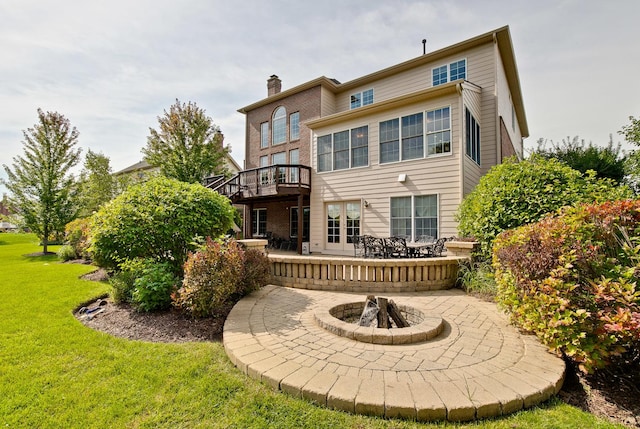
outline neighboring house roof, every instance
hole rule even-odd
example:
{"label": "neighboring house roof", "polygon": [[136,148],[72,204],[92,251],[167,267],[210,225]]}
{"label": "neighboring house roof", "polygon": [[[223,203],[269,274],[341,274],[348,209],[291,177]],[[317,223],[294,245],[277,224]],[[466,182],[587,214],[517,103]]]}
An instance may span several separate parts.
{"label": "neighboring house roof", "polygon": [[517,116],[520,129],[524,138],[530,135],[526,118],[519,77],[511,38],[508,25],[497,29],[458,43],[420,56],[344,83],[323,76],[270,96],[257,102],[241,108],[237,111],[244,114],[250,111],[307,89],[320,85],[335,93],[340,92],[363,85],[417,66],[438,60],[456,53],[465,51],[473,47],[494,41],[496,42],[501,56]]}
{"label": "neighboring house roof", "polygon": [[242,169],[239,165],[230,154],[227,154],[226,158],[228,166],[232,173],[236,173],[240,171],[242,171]]}
{"label": "neighboring house roof", "polygon": [[150,170],[154,168],[145,160],[141,160],[143,161],[138,162],[119,171],[114,173],[115,176],[117,176],[134,172],[139,171],[141,171]]}
{"label": "neighboring house roof", "polygon": [[[145,160],[141,160],[143,161],[138,162],[119,171],[114,173],[115,176],[117,176],[139,171],[147,171],[156,169],[157,168],[152,166]],[[232,155],[226,154],[225,158],[227,166],[231,171],[232,173],[236,173],[242,170],[242,169],[237,163],[231,156]]]}

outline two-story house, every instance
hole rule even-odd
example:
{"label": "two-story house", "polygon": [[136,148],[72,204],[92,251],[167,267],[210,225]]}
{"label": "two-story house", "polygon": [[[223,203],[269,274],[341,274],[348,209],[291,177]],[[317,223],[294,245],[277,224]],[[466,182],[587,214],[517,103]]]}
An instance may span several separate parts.
{"label": "two-story house", "polygon": [[246,115],[246,169],[219,189],[237,203],[245,205],[245,237],[262,236],[268,233],[296,242],[299,251],[308,240],[312,252],[346,254],[353,252],[351,236],[368,234],[380,237],[398,235],[414,240],[421,236],[451,236],[456,234],[457,226],[454,215],[459,204],[490,168],[510,156],[523,157],[523,139],[528,132],[515,57],[508,27],[504,27],[344,83],[322,77],[283,91],[277,75],[268,79],[268,97],[238,110]]}

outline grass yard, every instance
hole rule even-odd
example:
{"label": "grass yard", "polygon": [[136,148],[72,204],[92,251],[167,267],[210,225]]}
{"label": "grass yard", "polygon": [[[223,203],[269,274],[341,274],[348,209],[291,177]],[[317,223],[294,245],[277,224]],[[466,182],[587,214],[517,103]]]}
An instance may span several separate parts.
{"label": "grass yard", "polygon": [[81,303],[108,291],[107,285],[78,279],[83,274],[91,271],[92,267],[73,264],[60,264],[54,256],[24,256],[41,250],[33,235],[0,234],[0,427],[51,428],[125,428],[129,427],[208,428],[398,428],[433,427],[528,428],[612,428],[617,427],[554,399],[543,406],[500,419],[462,425],[446,424],[423,425],[415,422],[387,420],[351,415],[322,408],[302,400],[278,393],[243,375],[228,360],[220,343],[158,344],[124,340],[91,330],[73,318],[72,310]]}

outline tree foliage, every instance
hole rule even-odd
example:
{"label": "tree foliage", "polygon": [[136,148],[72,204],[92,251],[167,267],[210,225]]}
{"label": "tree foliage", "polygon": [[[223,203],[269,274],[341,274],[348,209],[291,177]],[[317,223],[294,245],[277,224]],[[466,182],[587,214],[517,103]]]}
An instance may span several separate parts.
{"label": "tree foliage", "polygon": [[625,176],[625,157],[622,153],[620,144],[615,145],[611,136],[606,147],[595,146],[591,143],[587,144],[577,136],[571,139],[568,137],[560,143],[539,139],[537,149],[533,152],[547,159],[556,159],[566,164],[570,167],[584,174],[589,170],[595,171],[598,178],[608,178],[612,179],[617,183],[622,183]]}
{"label": "tree foliage", "polygon": [[15,157],[12,168],[3,165],[9,179],[3,182],[10,192],[12,207],[17,209],[25,225],[29,228],[41,239],[44,253],[48,252],[48,243],[51,238],[62,239],[65,225],[76,217],[77,211],[75,200],[76,189],[73,176],[69,171],[79,162],[81,150],[75,148],[79,134],[75,127],[72,127],[69,120],[57,112],[44,112],[38,108],[38,123],[23,132],[24,155]]}
{"label": "tree foliage", "polygon": [[137,258],[148,258],[161,262],[169,261],[177,275],[181,275],[188,252],[196,250],[198,239],[208,236],[216,238],[222,235],[232,227],[234,210],[227,198],[198,184],[190,184],[163,177],[156,177],[144,183],[130,187],[125,192],[101,207],[97,213],[92,216],[91,237],[92,243],[90,251],[98,265],[110,269],[118,269],[123,262]]}
{"label": "tree foliage", "polygon": [[460,234],[475,237],[481,244],[482,252],[486,258],[490,255],[493,240],[502,231],[537,221],[548,213],[554,212],[564,206],[585,202],[596,202],[628,198],[632,195],[630,189],[625,186],[619,186],[609,179],[597,179],[593,170],[583,174],[554,159],[546,159],[535,154],[528,159],[520,162],[512,158],[502,164],[494,166],[479,182],[474,191],[467,195],[459,207],[456,217]]}
{"label": "tree foliage", "polygon": [[142,151],[148,163],[159,168],[164,176],[189,183],[201,183],[206,176],[213,174],[227,174],[224,158],[230,149],[223,147],[223,137],[218,128],[206,114],[204,109],[199,108],[195,103],[189,102],[185,104],[177,100],[162,117],[158,117],[159,126],[158,130],[151,128],[147,141],[147,145]]}
{"label": "tree foliage", "polygon": [[110,165],[110,159],[101,153],[96,153],[90,150],[86,153],[84,165],[80,175],[79,188],[80,216],[86,217],[98,210],[100,206],[113,198],[115,190],[115,184]]}
{"label": "tree foliage", "polygon": [[[640,150],[633,150],[627,157],[625,166],[626,174],[626,181],[634,190],[636,194],[640,194]],[[636,118],[629,116],[630,124],[623,126],[622,130],[619,131],[619,134],[623,135],[627,142],[640,146],[640,118]]]}
{"label": "tree foliage", "polygon": [[636,145],[640,146],[640,118],[635,118],[632,116],[629,117],[630,124],[623,126],[622,130],[618,133],[624,136],[625,140]]}

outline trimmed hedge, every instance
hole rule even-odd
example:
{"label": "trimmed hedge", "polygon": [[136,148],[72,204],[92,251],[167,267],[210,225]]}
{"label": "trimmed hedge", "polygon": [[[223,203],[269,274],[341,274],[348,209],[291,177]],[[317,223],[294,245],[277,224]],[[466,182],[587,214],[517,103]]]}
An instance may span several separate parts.
{"label": "trimmed hedge", "polygon": [[459,224],[458,228],[461,235],[473,237],[481,243],[482,254],[489,260],[493,240],[502,231],[537,221],[547,214],[554,212],[564,206],[629,198],[633,195],[628,187],[618,186],[610,179],[597,179],[594,171],[583,174],[555,160],[548,160],[534,154],[531,158],[522,161],[512,158],[499,165],[492,167],[490,171],[480,179],[479,183],[471,193],[465,197],[456,214]]}
{"label": "trimmed hedge", "polygon": [[607,365],[614,357],[624,355],[635,356],[640,350],[640,288],[637,283],[640,276],[640,201],[627,200],[585,205],[563,209],[558,215],[545,218],[539,222],[504,232],[496,238],[493,254],[493,263],[498,290],[497,302],[509,311],[513,322],[522,329],[536,334],[543,343],[576,362],[584,372]]}
{"label": "trimmed hedge", "polygon": [[118,269],[119,265],[128,260],[139,258],[149,258],[159,262],[170,262],[175,274],[182,276],[182,267],[187,257],[188,252],[193,251],[199,246],[198,241],[208,236],[220,237],[233,226],[234,209],[227,198],[198,184],[189,184],[162,177],[156,177],[144,183],[130,187],[122,194],[103,206],[92,218],[91,232],[92,242],[90,249],[95,261],[99,266],[111,269]]}

